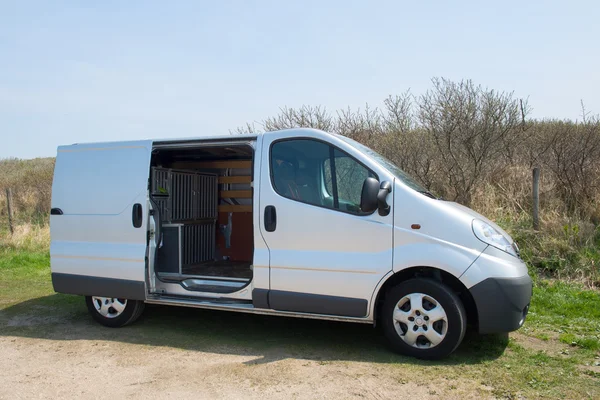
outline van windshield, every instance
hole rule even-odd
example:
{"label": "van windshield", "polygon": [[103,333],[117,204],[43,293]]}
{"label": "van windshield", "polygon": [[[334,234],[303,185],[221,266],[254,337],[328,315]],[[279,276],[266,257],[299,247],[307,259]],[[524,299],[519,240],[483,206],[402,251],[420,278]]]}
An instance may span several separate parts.
{"label": "van windshield", "polygon": [[370,156],[387,169],[398,179],[402,181],[405,185],[418,192],[426,195],[430,197],[436,198],[438,197],[432,194],[409,175],[389,160],[383,156],[371,149],[350,138],[337,134],[333,134],[360,151]]}

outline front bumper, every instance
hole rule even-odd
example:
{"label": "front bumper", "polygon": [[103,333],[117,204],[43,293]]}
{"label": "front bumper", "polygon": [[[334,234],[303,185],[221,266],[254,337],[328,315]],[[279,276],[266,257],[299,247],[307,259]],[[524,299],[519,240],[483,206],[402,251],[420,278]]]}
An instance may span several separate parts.
{"label": "front bumper", "polygon": [[487,278],[469,289],[476,306],[478,317],[478,331],[483,334],[492,333],[509,332],[519,329],[523,324],[527,315],[532,294],[532,279],[527,275],[520,277]]}

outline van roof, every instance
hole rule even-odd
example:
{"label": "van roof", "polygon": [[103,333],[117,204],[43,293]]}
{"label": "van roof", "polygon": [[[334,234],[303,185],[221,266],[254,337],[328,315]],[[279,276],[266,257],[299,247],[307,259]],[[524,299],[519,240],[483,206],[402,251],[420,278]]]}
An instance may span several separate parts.
{"label": "van roof", "polygon": [[152,142],[152,144],[161,144],[159,145],[180,143],[199,142],[218,140],[233,141],[255,140],[262,135],[268,135],[283,131],[288,131],[298,133],[305,131],[308,132],[313,132],[318,131],[324,133],[320,130],[311,128],[292,128],[276,131],[241,134],[211,135],[207,136],[191,137],[170,138],[150,139],[103,142],[93,142],[75,143],[71,145],[61,146],[60,147],[76,146],[91,147],[112,147],[111,145],[120,144],[118,145],[131,144],[142,142]]}

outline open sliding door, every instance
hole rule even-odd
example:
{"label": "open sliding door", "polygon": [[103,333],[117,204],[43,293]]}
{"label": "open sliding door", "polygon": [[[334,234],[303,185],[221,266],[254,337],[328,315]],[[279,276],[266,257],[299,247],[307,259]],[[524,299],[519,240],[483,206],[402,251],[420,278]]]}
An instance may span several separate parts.
{"label": "open sliding door", "polygon": [[52,195],[51,230],[51,265],[53,285],[57,292],[85,295],[92,295],[143,300],[146,295],[145,276],[148,229],[148,186],[152,141],[137,141],[133,142],[106,143],[64,146],[58,147]]}

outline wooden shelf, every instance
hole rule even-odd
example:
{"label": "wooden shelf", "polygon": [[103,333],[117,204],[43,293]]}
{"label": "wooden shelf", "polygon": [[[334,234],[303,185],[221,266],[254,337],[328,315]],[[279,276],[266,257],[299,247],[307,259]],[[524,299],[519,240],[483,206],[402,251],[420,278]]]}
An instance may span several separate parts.
{"label": "wooden shelf", "polygon": [[219,197],[222,198],[252,198],[252,190],[229,190],[227,191],[220,191],[219,193]]}
{"label": "wooden shelf", "polygon": [[219,205],[218,208],[218,212],[252,212],[253,205]]}
{"label": "wooden shelf", "polygon": [[234,184],[247,183],[251,183],[252,181],[252,177],[250,176],[219,176],[218,179],[218,183],[221,184]]}
{"label": "wooden shelf", "polygon": [[196,164],[196,168],[217,169],[225,169],[229,168],[246,169],[252,169],[252,161],[246,160],[224,160],[222,161],[212,161],[200,162]]}

